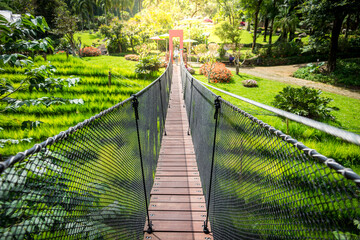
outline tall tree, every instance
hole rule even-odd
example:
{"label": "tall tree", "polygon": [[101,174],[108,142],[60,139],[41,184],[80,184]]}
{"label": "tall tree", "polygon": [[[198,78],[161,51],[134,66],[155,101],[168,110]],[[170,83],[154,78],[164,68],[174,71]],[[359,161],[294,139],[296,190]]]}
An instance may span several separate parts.
{"label": "tall tree", "polygon": [[327,70],[332,73],[336,68],[336,64],[338,48],[338,42],[342,27],[345,17],[349,14],[354,14],[360,11],[360,0],[309,0],[304,3],[303,12],[305,16],[305,23],[312,27],[314,33],[312,37],[318,38],[322,38],[330,33],[330,50],[327,65]]}
{"label": "tall tree", "polygon": [[272,0],[271,3],[269,10],[270,23],[269,40],[269,44],[272,44],[272,38],[274,26],[274,22],[275,18],[278,13],[278,11],[277,4],[279,0]]}
{"label": "tall tree", "polygon": [[73,6],[73,8],[77,16],[81,19],[82,27],[83,29],[86,22],[87,25],[90,30],[90,24],[93,20],[94,14],[94,10],[96,6],[96,4],[95,0],[71,0],[71,6]]}
{"label": "tall tree", "polygon": [[240,15],[242,12],[240,9],[239,2],[237,1],[231,0],[233,1],[223,0],[217,0],[218,5],[225,17],[229,19],[229,23],[233,25],[237,24],[239,19]]}
{"label": "tall tree", "polygon": [[46,20],[48,24],[51,29],[54,29],[55,25],[55,18],[57,14],[57,9],[61,6],[62,6],[64,2],[61,0],[33,0],[35,10],[34,14],[38,16],[43,16]]}
{"label": "tall tree", "polygon": [[77,29],[76,28],[77,19],[75,16],[71,15],[65,3],[64,3],[60,6],[62,7],[57,8],[57,14],[55,18],[55,23],[56,27],[53,32],[58,35],[63,36],[71,48],[73,56],[76,56],[76,51],[77,47],[76,44],[76,40],[74,39],[74,35]]}
{"label": "tall tree", "polygon": [[253,16],[254,24],[253,39],[252,48],[253,53],[256,45],[257,33],[259,18],[259,14],[261,9],[262,3],[263,5],[264,0],[241,0],[242,7],[248,11]]}

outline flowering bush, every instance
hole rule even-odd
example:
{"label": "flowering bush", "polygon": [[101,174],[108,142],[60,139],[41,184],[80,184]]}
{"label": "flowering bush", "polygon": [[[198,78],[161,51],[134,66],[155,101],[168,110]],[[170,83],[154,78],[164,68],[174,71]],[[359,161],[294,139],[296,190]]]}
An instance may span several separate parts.
{"label": "flowering bush", "polygon": [[65,51],[61,50],[60,50],[55,53],[57,54],[65,54]]}
{"label": "flowering bush", "polygon": [[195,70],[191,67],[189,66],[187,67],[186,67],[188,72],[191,74],[195,74]]}
{"label": "flowering bush", "polygon": [[200,74],[202,74],[206,76],[208,76],[208,73],[206,69],[210,69],[213,68],[210,73],[210,81],[215,83],[224,82],[229,82],[232,76],[232,74],[230,70],[225,67],[225,64],[219,62],[215,62],[213,66],[208,66],[212,63],[206,63],[200,67]]}
{"label": "flowering bush", "polygon": [[134,61],[139,61],[139,56],[134,54],[128,54],[130,55],[125,55],[125,59],[127,60]]}
{"label": "flowering bush", "polygon": [[257,81],[250,79],[242,81],[243,86],[246,87],[258,87],[258,85]]}
{"label": "flowering bush", "polygon": [[93,56],[97,56],[101,55],[101,51],[98,49],[94,47],[86,47],[80,50],[80,55],[83,56],[88,57]]}

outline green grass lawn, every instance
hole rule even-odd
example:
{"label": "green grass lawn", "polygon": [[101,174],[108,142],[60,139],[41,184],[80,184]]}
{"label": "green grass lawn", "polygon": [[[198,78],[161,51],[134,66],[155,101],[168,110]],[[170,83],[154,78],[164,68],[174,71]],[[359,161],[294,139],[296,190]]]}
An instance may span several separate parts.
{"label": "green grass lawn", "polygon": [[74,36],[74,37],[77,41],[80,36],[81,41],[83,46],[93,46],[93,44],[96,44],[96,46],[100,45],[104,43],[102,40],[104,39],[99,32],[90,34],[89,31],[84,31],[80,32],[76,32]]}
{"label": "green grass lawn", "polygon": [[[335,159],[347,167],[351,167],[360,174],[360,147],[343,141],[327,134],[295,122],[290,121],[289,128],[289,135],[304,143],[308,147],[315,149],[325,156]],[[218,84],[210,83],[212,85],[240,96],[265,104],[272,106],[272,102],[274,98],[287,84],[260,78],[244,74],[236,75],[233,71],[233,81],[229,83],[224,83]],[[336,106],[341,109],[337,112],[333,112],[340,125],[335,123],[330,122],[329,124],[360,134],[360,115],[357,113],[360,112],[360,100],[350,98],[340,95],[325,92],[321,95],[334,99],[331,105]],[[219,92],[215,91],[215,93],[253,115],[259,119],[286,133],[287,132],[286,121],[281,118],[274,115],[274,114]],[[242,85],[242,80],[253,79],[257,81],[260,86],[256,88],[247,88]],[[203,82],[208,82],[205,76],[196,74],[194,77]]]}
{"label": "green grass lawn", "polygon": [[[13,139],[32,138],[31,143],[23,142],[19,144],[6,144],[4,148],[0,148],[0,154],[4,157],[15,154],[20,151],[23,151],[31,147],[36,143],[43,141],[96,114],[126,99],[131,95],[139,91],[149,84],[159,76],[160,72],[155,74],[143,76],[139,76],[134,73],[136,62],[126,60],[122,57],[110,56],[105,56],[82,58],[83,59],[71,57],[67,59],[65,54],[47,56],[49,61],[57,68],[57,77],[67,78],[71,76],[82,78],[76,87],[66,88],[62,91],[57,90],[49,94],[35,91],[31,93],[27,91],[20,91],[12,95],[12,97],[22,99],[32,99],[47,96],[61,97],[67,99],[84,99],[84,105],[53,105],[49,107],[42,106],[23,106],[16,112],[8,112],[0,114],[0,127],[4,129],[0,134],[0,139]],[[0,74],[0,78],[6,78],[12,81],[15,86],[19,86],[21,81],[24,77],[24,73],[25,69],[17,68],[5,68],[5,72]],[[44,122],[38,128],[30,130],[21,130],[21,123],[28,120],[33,121],[37,120]],[[108,86],[108,77],[109,69],[112,74],[111,87]],[[43,61],[36,61],[36,65],[47,64]]]}
{"label": "green grass lawn", "polygon": [[[242,30],[241,33],[241,44],[251,44],[253,41],[253,35],[247,31],[246,30]],[[214,33],[214,28],[212,28],[210,32],[209,41],[210,42],[220,43],[222,42],[218,36]],[[268,42],[265,42],[263,40],[264,37],[263,34],[257,34],[257,43],[260,44],[268,44]],[[274,34],[273,33],[272,41],[273,43],[277,40],[279,36],[277,36]],[[267,35],[267,41],[268,41],[269,37]]]}

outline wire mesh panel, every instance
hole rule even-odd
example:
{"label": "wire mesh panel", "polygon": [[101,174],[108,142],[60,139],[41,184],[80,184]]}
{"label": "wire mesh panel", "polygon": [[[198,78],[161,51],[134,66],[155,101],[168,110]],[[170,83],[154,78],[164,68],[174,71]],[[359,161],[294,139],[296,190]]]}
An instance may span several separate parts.
{"label": "wire mesh panel", "polygon": [[[360,208],[359,203],[360,185],[360,177],[350,169],[346,169],[333,160],[329,159],[250,115],[225,101],[220,99],[219,123],[216,136],[214,166],[210,199],[209,219],[215,239],[360,239]],[[193,91],[189,86],[191,82],[188,73],[183,72],[183,84],[186,103],[189,112],[197,113],[188,115],[197,159],[204,190],[209,189],[210,181],[209,176],[213,138],[215,127],[214,113],[215,109],[213,102],[215,98],[211,93],[196,80],[193,80]]]}
{"label": "wire mesh panel", "polygon": [[[164,125],[163,112],[166,114],[171,76],[167,73],[171,68],[171,64],[166,72],[156,81],[141,92],[127,100],[42,143],[5,161],[0,163],[0,239],[142,239],[144,225],[146,217],[146,206],[141,166],[139,146],[139,140],[137,133],[133,101],[136,97],[138,101],[140,140],[143,160],[147,200],[149,197]],[[164,97],[162,105],[160,99],[160,95]],[[162,85],[161,92],[158,86]]]}

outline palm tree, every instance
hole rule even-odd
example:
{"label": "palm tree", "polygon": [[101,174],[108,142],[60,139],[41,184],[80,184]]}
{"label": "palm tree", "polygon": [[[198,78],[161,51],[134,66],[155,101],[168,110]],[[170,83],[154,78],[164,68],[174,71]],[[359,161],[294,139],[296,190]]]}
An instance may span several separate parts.
{"label": "palm tree", "polygon": [[74,6],[75,13],[82,19],[82,29],[84,26],[85,18],[87,21],[88,27],[90,30],[90,25],[91,19],[94,15],[94,8],[96,5],[95,0],[71,0],[71,5]]}
{"label": "palm tree", "polygon": [[115,0],[96,0],[96,4],[99,6],[104,10],[105,14],[105,23],[108,24],[107,21],[107,17],[106,17],[109,10],[113,7],[114,1]]}
{"label": "palm tree", "polygon": [[282,41],[287,42],[288,38],[288,33],[293,32],[294,32],[299,22],[299,20],[293,10],[291,13],[289,6],[288,8],[286,5],[281,8],[280,9],[279,13],[275,18],[274,28],[273,31],[276,31],[277,27],[281,29],[281,35],[278,41]]}

